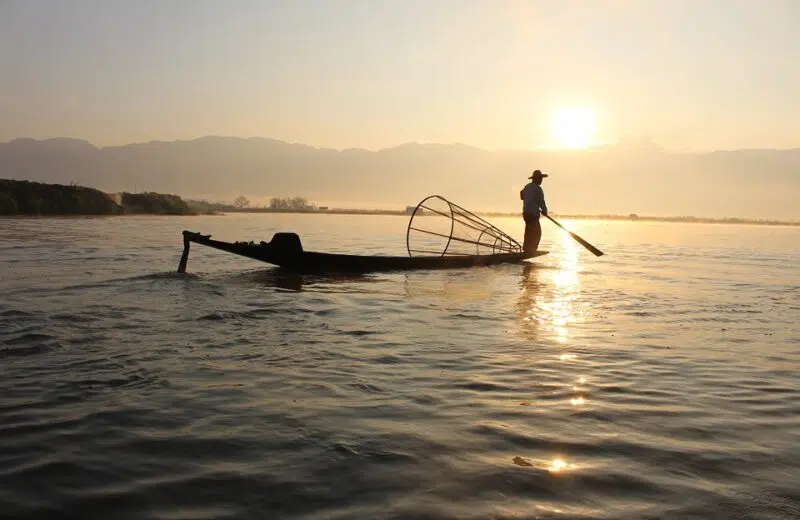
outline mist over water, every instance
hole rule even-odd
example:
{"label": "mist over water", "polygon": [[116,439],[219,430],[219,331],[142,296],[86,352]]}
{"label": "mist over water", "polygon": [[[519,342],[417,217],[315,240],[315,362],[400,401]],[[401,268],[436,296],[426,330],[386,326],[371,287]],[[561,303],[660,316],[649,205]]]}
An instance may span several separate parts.
{"label": "mist over water", "polygon": [[[175,274],[185,228],[225,240],[269,240],[276,231],[297,231],[306,250],[374,254],[404,254],[407,218],[394,216],[240,214],[214,217],[0,219],[0,505],[9,517],[96,518],[620,518],[787,519],[800,517],[800,391],[796,382],[800,358],[800,227],[586,221],[564,222],[607,254],[597,259],[545,221],[541,248],[552,251],[531,265],[334,277],[288,275],[268,266],[193,244],[186,275]],[[522,238],[522,219],[489,219],[511,235]]]}

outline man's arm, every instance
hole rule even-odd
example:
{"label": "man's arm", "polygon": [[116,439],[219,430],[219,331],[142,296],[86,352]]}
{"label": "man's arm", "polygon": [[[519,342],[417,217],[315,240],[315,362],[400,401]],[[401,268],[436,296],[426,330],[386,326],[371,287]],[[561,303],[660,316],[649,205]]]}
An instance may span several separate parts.
{"label": "man's arm", "polygon": [[543,190],[540,187],[539,191],[540,197],[540,209],[542,214],[546,216],[548,212],[548,210],[546,204]]}

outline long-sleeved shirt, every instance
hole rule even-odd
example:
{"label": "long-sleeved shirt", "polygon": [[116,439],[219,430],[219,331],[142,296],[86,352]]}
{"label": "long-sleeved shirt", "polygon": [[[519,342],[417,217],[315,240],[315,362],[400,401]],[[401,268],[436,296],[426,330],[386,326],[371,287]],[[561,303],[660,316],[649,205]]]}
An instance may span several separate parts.
{"label": "long-sleeved shirt", "polygon": [[538,217],[540,213],[540,209],[547,213],[547,208],[542,187],[530,181],[523,189],[520,193],[520,196],[523,201],[523,213],[535,215]]}

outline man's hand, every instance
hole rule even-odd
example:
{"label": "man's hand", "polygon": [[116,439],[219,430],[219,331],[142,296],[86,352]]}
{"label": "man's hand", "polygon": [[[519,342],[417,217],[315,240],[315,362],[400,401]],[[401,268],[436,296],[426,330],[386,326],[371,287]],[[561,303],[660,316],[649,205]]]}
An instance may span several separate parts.
{"label": "man's hand", "polygon": [[542,215],[547,216],[548,214],[547,210],[541,210]]}

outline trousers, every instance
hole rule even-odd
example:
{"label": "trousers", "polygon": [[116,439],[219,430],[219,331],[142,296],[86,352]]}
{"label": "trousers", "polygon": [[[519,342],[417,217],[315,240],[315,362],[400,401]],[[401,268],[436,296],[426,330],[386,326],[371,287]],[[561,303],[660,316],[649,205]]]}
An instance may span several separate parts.
{"label": "trousers", "polygon": [[527,213],[523,213],[523,217],[525,222],[525,229],[523,245],[523,252],[524,256],[529,256],[536,252],[541,239],[542,232],[539,215]]}

